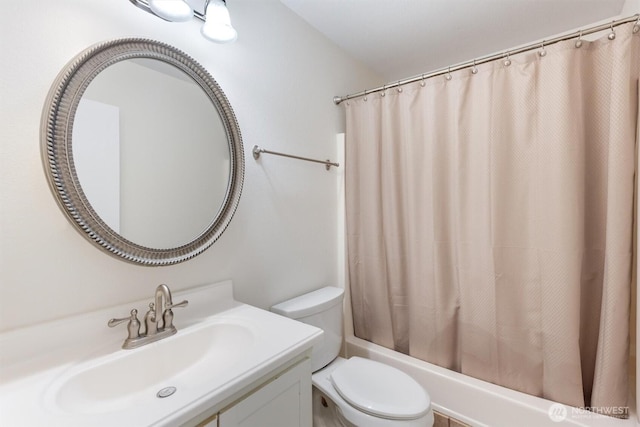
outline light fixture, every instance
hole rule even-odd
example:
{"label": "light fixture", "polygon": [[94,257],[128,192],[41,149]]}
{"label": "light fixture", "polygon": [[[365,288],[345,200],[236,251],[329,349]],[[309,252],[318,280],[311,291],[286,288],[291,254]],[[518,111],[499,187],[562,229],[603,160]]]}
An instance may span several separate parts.
{"label": "light fixture", "polygon": [[182,22],[190,20],[193,16],[193,8],[183,0],[148,0],[149,8],[157,15],[166,20],[174,22]]}
{"label": "light fixture", "polygon": [[235,41],[237,37],[237,33],[231,24],[229,12],[226,6],[226,0],[205,0],[204,5],[204,14],[198,11],[193,9],[186,0],[130,0],[131,3],[143,10],[167,21],[178,22],[187,21],[193,17],[197,18],[204,22],[201,31],[202,35],[209,40],[218,43],[229,43]]}
{"label": "light fixture", "polygon": [[207,0],[205,7],[205,22],[201,29],[202,35],[209,40],[219,43],[229,43],[235,41],[237,37],[237,33],[231,24],[230,17],[225,0]]}

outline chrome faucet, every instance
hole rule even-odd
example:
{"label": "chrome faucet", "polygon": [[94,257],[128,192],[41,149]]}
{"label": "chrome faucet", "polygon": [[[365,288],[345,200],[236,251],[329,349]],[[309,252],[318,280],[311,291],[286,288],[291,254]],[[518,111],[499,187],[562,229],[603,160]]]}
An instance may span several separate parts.
{"label": "chrome faucet", "polygon": [[122,346],[123,349],[133,349],[162,339],[174,334],[178,331],[173,324],[173,313],[172,308],[183,307],[188,305],[187,299],[177,304],[173,304],[170,290],[167,285],[161,284],[156,288],[154,302],[149,303],[149,309],[144,317],[145,332],[140,334],[140,323],[137,317],[137,309],[132,309],[129,317],[117,319],[113,318],[108,321],[108,326],[113,327],[128,320],[128,336],[125,340]]}

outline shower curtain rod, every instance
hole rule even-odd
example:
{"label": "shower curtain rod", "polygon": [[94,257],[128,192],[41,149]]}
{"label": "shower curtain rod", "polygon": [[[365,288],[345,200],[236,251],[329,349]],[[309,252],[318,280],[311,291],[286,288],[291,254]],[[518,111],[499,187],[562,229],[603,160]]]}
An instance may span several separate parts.
{"label": "shower curtain rod", "polygon": [[590,34],[602,31],[607,29],[611,29],[609,37],[612,41],[615,37],[615,33],[612,28],[631,22],[636,22],[633,28],[633,32],[636,33],[640,31],[640,13],[620,20],[614,20],[610,23],[598,25],[540,42],[530,44],[523,47],[474,59],[474,60],[461,63],[455,65],[394,82],[372,89],[368,89],[360,92],[342,96],[336,96],[332,99],[337,106],[344,101],[366,95],[379,92],[396,87],[401,91],[400,86],[430,78],[446,74],[466,68],[472,67],[499,59],[504,59],[509,62],[509,56],[540,48],[540,56],[547,55],[543,47],[562,41],[578,38],[576,47],[580,47],[582,42],[580,37]]}

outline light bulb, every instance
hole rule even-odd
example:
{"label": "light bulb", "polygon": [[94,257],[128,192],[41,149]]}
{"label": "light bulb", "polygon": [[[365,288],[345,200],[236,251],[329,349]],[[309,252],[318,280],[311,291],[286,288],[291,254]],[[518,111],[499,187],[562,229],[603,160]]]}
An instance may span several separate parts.
{"label": "light bulb", "polygon": [[181,22],[190,20],[193,16],[193,9],[183,0],[149,0],[149,7],[154,13],[164,19],[174,22]]}
{"label": "light bulb", "polygon": [[221,0],[211,0],[207,5],[205,22],[201,29],[201,32],[204,37],[212,41],[219,43],[229,43],[235,41],[237,38],[237,31],[232,27],[228,10],[225,3]]}

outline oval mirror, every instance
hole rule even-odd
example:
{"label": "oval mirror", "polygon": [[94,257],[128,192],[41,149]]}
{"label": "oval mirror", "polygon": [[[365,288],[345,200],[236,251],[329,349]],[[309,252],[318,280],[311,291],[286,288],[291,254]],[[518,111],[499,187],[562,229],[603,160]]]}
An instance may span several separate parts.
{"label": "oval mirror", "polygon": [[140,39],[121,39],[94,46],[81,53],[64,68],[53,85],[46,103],[42,123],[42,153],[48,180],[58,203],[68,218],[84,236],[107,252],[130,262],[152,266],[176,264],[200,254],[218,239],[231,220],[240,198],[244,173],[244,161],[241,137],[234,113],[222,90],[204,68],[184,53],[164,43]]}

